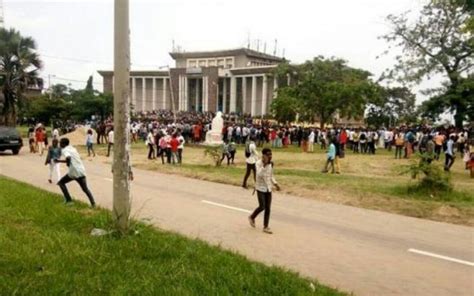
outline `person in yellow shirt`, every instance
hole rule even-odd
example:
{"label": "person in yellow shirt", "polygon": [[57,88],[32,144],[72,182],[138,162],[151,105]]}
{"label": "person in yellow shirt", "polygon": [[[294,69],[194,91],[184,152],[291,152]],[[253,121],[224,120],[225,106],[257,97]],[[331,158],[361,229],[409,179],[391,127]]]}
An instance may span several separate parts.
{"label": "person in yellow shirt", "polygon": [[439,133],[434,137],[435,147],[435,159],[438,161],[440,156],[443,144],[446,138],[444,134],[440,133]]}

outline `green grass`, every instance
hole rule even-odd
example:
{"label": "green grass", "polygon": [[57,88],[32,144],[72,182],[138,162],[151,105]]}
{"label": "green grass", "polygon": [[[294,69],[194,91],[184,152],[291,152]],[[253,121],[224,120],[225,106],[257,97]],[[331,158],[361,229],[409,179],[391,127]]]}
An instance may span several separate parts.
{"label": "green grass", "polygon": [[88,232],[94,227],[108,229],[111,224],[110,212],[105,210],[91,210],[81,203],[76,203],[71,207],[63,206],[61,197],[0,176],[0,290],[2,295],[204,295],[340,295],[344,294],[318,284],[314,280],[315,292],[310,289],[310,280],[302,278],[295,273],[249,261],[245,257],[208,245],[201,241],[188,239],[173,233],[161,231],[135,222],[132,234],[126,236],[110,235],[103,237],[91,237]]}

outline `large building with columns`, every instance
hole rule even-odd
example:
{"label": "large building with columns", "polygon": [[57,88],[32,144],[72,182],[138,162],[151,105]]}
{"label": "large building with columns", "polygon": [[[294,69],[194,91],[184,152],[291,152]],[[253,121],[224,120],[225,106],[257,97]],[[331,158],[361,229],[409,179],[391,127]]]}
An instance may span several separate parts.
{"label": "large building with columns", "polygon": [[[170,53],[176,64],[174,68],[164,71],[130,71],[130,97],[134,112],[149,111],[163,109],[183,111],[221,111],[225,113],[233,112],[255,116],[262,116],[269,113],[269,107],[276,94],[277,81],[272,72],[284,59],[245,48],[230,50],[198,52],[174,52]],[[113,92],[113,71],[98,71],[103,78],[104,92]]]}

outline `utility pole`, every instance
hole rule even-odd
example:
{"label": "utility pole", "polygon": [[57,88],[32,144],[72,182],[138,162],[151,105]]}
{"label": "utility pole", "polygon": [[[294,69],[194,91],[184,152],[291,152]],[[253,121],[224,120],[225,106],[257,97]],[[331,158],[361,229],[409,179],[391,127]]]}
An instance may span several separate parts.
{"label": "utility pole", "polygon": [[130,122],[129,89],[130,65],[129,10],[129,0],[115,0],[114,9],[114,130],[113,185],[113,216],[117,229],[122,233],[126,233],[129,226],[129,218],[131,205],[130,198],[130,176],[131,172],[130,159],[130,143],[129,138]]}

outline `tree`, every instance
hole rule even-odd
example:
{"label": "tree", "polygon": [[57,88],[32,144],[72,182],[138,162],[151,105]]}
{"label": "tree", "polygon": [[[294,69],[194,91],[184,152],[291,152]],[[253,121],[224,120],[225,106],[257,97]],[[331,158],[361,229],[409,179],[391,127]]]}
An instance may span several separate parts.
{"label": "tree", "polygon": [[286,87],[281,89],[278,93],[276,99],[272,101],[270,108],[276,120],[283,123],[289,122],[293,122],[296,118],[296,116],[300,109],[299,103],[294,93],[294,89]]}
{"label": "tree", "polygon": [[[290,75],[292,81],[290,85],[278,90],[284,94],[290,94],[296,98],[298,112],[303,120],[313,121],[317,117],[320,123],[321,129],[333,118],[336,113],[349,118],[363,116],[364,110],[369,97],[373,95],[376,86],[368,78],[372,75],[364,70],[349,67],[344,60],[331,58],[318,57],[301,65],[289,67],[286,73],[280,69],[275,72],[280,78]],[[281,98],[288,100],[288,96]],[[275,102],[274,106],[281,103]]]}
{"label": "tree", "polygon": [[[390,78],[395,78],[399,80],[418,83],[424,78],[436,74],[443,74],[448,80],[448,93],[455,92],[463,78],[472,71],[474,64],[474,49],[472,7],[468,0],[432,0],[423,7],[417,20],[414,24],[409,23],[408,13],[397,16],[390,14],[387,18],[392,30],[381,38],[403,49],[403,53],[397,57],[397,65],[386,76]],[[437,110],[443,112],[449,109],[455,113],[455,120],[456,126],[460,127],[466,118],[466,107],[462,101],[451,96],[449,103],[450,108],[441,108]],[[435,96],[433,100],[438,100]]]}
{"label": "tree", "polygon": [[446,88],[444,92],[431,98],[430,100],[424,101],[420,107],[421,116],[436,121],[441,114],[447,110],[451,112],[455,111],[454,106],[460,107],[463,111],[464,115],[463,119],[469,122],[474,122],[474,75],[470,75],[466,78],[461,78],[456,88],[454,89],[450,87]]}
{"label": "tree", "polygon": [[407,87],[400,87],[386,88],[380,87],[378,90],[378,95],[374,101],[369,104],[366,116],[366,122],[370,125],[378,127],[383,126],[390,127],[401,123],[408,124],[415,123],[417,120],[417,111],[415,107],[416,95],[411,92]]}
{"label": "tree", "polygon": [[18,105],[26,98],[25,94],[29,87],[42,84],[38,72],[42,64],[38,54],[36,52],[36,45],[34,40],[30,37],[23,37],[19,32],[14,29],[7,30],[2,28],[0,31],[0,73],[2,76],[2,80],[1,84],[3,97],[3,106],[0,111],[4,121],[5,125],[15,126],[16,122]]}

